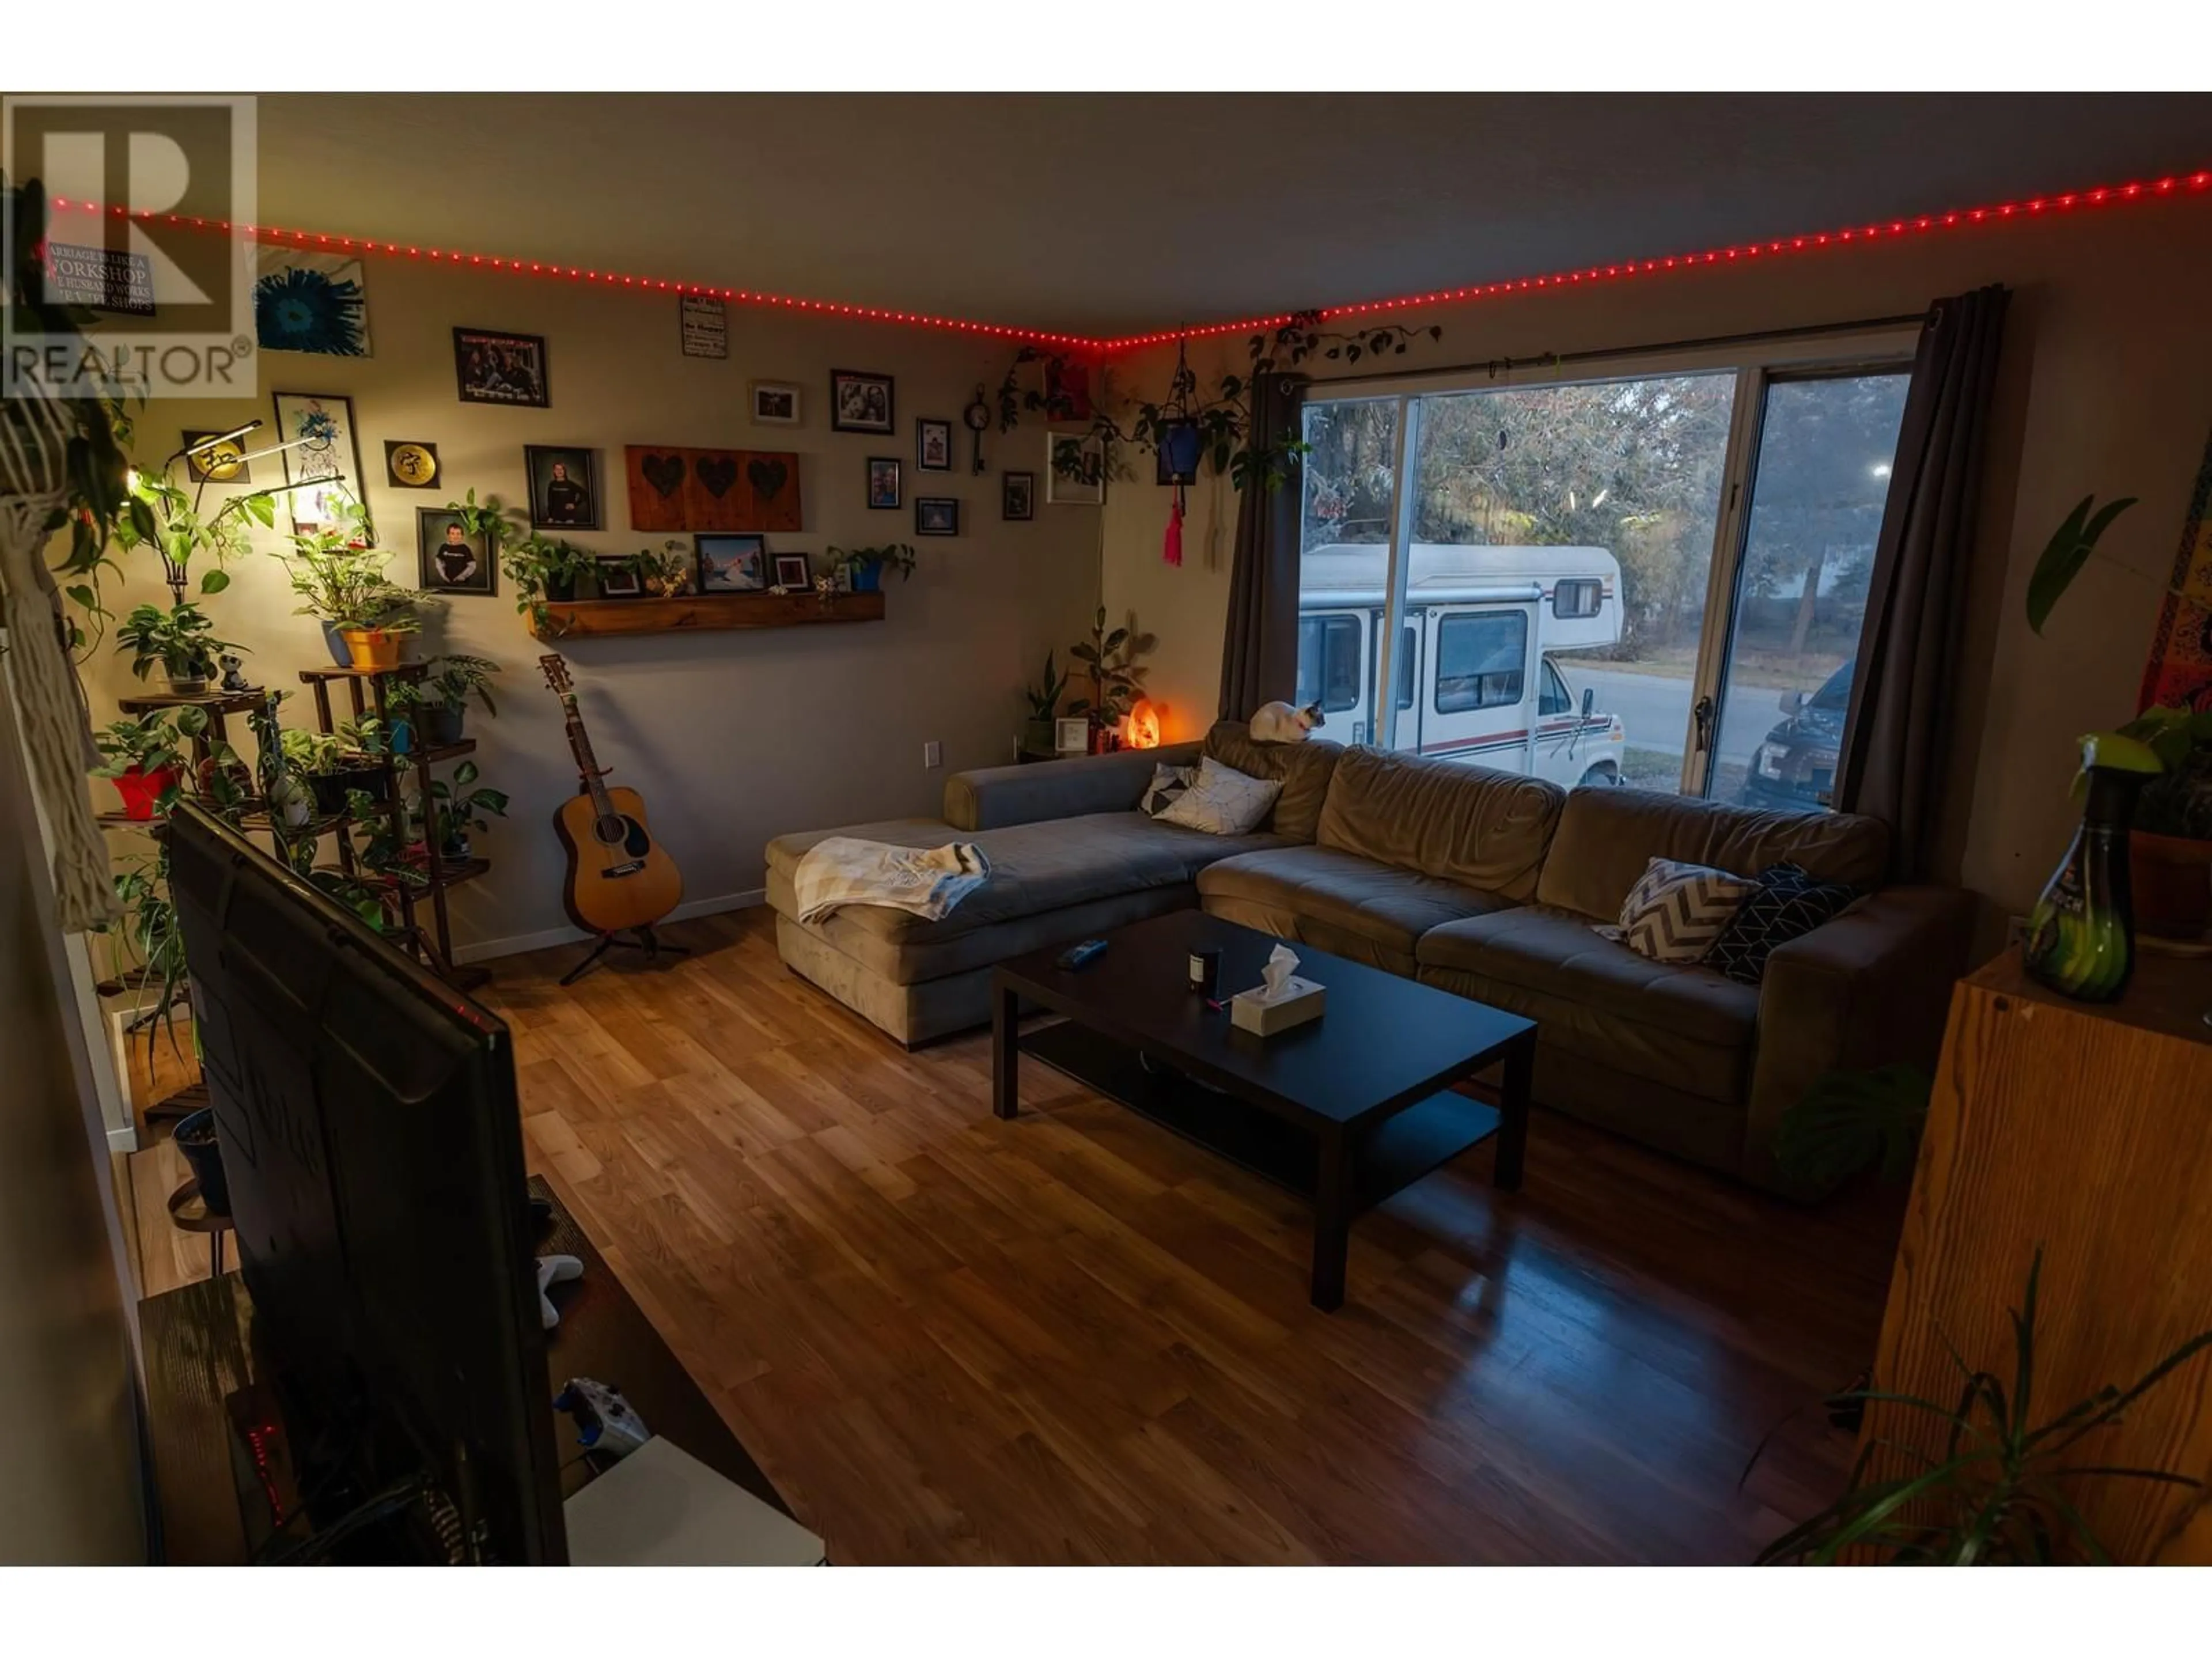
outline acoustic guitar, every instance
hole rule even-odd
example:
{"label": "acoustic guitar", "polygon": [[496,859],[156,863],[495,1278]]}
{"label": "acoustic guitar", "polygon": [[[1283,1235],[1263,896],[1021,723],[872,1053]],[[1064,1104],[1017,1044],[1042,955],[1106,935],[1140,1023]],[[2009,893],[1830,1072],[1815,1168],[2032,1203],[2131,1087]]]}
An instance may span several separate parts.
{"label": "acoustic guitar", "polygon": [[580,792],[557,809],[553,823],[569,860],[563,903],[574,925],[603,937],[637,930],[651,939],[651,927],[682,902],[683,881],[675,860],[650,835],[645,803],[635,790],[605,785],[606,769],[598,766],[564,659],[556,653],[539,659],[546,680],[564,707],[568,738],[580,772]]}

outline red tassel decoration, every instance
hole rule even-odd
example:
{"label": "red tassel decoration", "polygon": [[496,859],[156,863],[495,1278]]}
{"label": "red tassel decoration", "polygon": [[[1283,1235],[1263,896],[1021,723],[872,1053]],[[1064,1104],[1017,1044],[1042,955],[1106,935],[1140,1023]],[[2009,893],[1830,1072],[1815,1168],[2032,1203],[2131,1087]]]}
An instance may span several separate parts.
{"label": "red tassel decoration", "polygon": [[1164,561],[1168,566],[1179,567],[1183,563],[1182,543],[1183,503],[1182,488],[1175,489],[1171,502],[1170,515],[1166,527],[1164,542]]}

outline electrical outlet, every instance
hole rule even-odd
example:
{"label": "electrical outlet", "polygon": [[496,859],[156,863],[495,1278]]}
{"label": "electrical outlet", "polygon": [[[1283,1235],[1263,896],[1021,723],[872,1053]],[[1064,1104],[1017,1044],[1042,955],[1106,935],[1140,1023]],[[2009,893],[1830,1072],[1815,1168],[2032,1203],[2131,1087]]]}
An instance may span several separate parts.
{"label": "electrical outlet", "polygon": [[2022,915],[2011,915],[2007,918],[2005,945],[2008,950],[2025,945],[2029,931],[2029,918]]}
{"label": "electrical outlet", "polygon": [[926,769],[936,769],[942,765],[942,746],[939,741],[928,741],[924,744],[924,763]]}

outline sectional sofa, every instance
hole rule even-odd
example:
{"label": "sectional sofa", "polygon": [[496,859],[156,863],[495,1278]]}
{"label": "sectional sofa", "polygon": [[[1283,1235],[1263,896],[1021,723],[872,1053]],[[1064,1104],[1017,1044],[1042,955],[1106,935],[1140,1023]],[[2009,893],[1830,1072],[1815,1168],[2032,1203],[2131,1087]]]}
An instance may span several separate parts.
{"label": "sectional sofa", "polygon": [[[1753,811],[1629,788],[1559,787],[1516,775],[1335,744],[1256,744],[1241,724],[1223,722],[1200,744],[960,774],[947,781],[942,819],[902,819],[781,836],[768,846],[768,893],[787,965],[908,1045],[988,1023],[988,969],[1000,959],[1195,904],[1224,918],[1399,973],[1540,1021],[1535,1095],[1540,1103],[1767,1188],[1783,1189],[1770,1150],[1778,1116],[1822,1073],[1933,1060],[1972,926],[1972,896],[1950,888],[1886,886],[1887,826],[1854,815]],[[1654,855],[1750,874],[1784,860],[1866,893],[1837,918],[1774,951],[1760,984],[1746,986],[1705,968],[1658,964],[1598,935]],[[808,847],[832,833],[919,847],[973,840],[992,860],[991,881],[937,923],[878,907],[850,906],[811,925],[798,921],[792,874]],[[1255,834],[1218,836],[1156,821],[1138,806],[1157,763],[1194,764],[1201,754],[1282,786],[1270,817]]]}

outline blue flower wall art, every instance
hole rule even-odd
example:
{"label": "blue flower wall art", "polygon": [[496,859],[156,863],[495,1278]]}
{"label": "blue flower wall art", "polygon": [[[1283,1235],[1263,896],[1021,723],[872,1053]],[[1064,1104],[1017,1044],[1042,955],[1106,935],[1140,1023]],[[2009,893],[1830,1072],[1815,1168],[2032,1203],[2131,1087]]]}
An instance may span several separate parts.
{"label": "blue flower wall art", "polygon": [[372,356],[366,300],[365,273],[361,259],[328,257],[265,246],[259,250],[254,304],[257,341],[262,349],[348,356]]}

